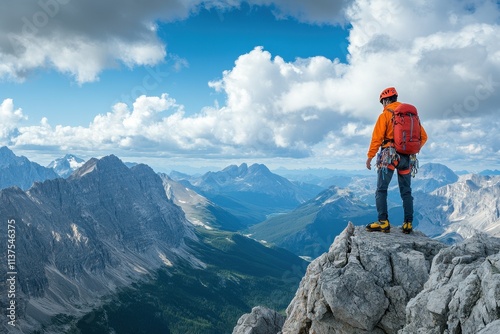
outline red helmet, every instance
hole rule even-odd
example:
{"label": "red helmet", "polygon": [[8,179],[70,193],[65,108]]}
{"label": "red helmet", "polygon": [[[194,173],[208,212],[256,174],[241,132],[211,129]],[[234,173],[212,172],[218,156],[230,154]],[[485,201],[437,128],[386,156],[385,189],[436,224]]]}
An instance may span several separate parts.
{"label": "red helmet", "polygon": [[387,98],[393,96],[398,96],[398,94],[395,88],[394,87],[390,87],[385,89],[381,92],[379,99],[379,102],[383,101],[382,100],[382,99]]}

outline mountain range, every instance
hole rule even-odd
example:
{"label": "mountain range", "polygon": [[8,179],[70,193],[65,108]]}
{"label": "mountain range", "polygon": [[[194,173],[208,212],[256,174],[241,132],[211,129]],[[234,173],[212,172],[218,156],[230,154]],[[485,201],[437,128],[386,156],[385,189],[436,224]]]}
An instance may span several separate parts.
{"label": "mountain range", "polygon": [[[303,206],[307,201],[316,198],[321,191],[328,191],[329,187],[345,188],[359,200],[373,206],[376,181],[376,174],[365,171],[330,171],[323,169],[318,170],[294,171],[280,170],[289,174],[293,181],[273,173],[265,166],[260,164],[251,165],[241,164],[240,166],[232,165],[218,172],[209,172],[199,176],[192,176],[174,171],[170,175],[160,174],[167,192],[174,202],[181,207],[191,223],[232,231],[243,231],[247,233],[256,233],[262,226],[267,236],[264,240],[282,245],[299,252],[307,246],[309,249],[324,250],[332,236],[338,233],[335,227],[319,234],[329,236],[327,242],[321,241],[324,247],[311,246],[310,237],[323,230],[316,224],[303,223],[312,217]],[[442,164],[428,163],[421,166],[418,173],[412,182],[416,211],[415,224],[428,234],[437,237],[443,233],[449,226],[459,222],[444,212],[433,210],[439,206],[443,207],[443,196],[430,195],[434,190],[458,182],[458,175]],[[16,172],[10,179],[25,190],[33,180],[29,178],[32,172],[22,172],[27,168],[17,168],[18,161],[22,161],[24,166],[38,166],[23,157],[17,157],[5,147],[0,151],[10,159],[4,159],[4,167]],[[402,220],[402,209],[396,177],[394,177],[390,186],[388,200],[391,220],[397,222]],[[55,168],[65,177],[79,167],[83,160],[69,154],[62,158],[57,159],[49,165]],[[333,209],[328,216],[323,214],[327,211],[319,204],[313,211],[322,212],[315,221],[316,223],[323,217],[325,221],[334,221],[339,217]],[[343,215],[343,225],[349,219],[360,224],[367,223],[371,218],[360,219]],[[452,230],[443,238],[449,238],[450,242],[461,239],[460,233]],[[49,170],[38,165],[47,175],[38,177],[38,181],[56,177]],[[276,233],[269,226],[280,220],[289,220],[284,226],[277,223]],[[492,203],[492,207],[483,207],[486,212],[496,212],[496,207]],[[308,227],[296,235],[297,226]],[[298,255],[309,256],[313,253],[309,251]],[[253,224],[259,227],[246,232]],[[313,201],[305,206],[310,208],[315,205]],[[290,240],[296,240],[296,245],[289,244]],[[259,238],[262,234],[257,233],[255,238]],[[316,184],[307,183],[308,179]],[[338,223],[330,225],[338,227]],[[131,167],[137,164],[128,164]]]}
{"label": "mountain range", "polygon": [[[209,172],[199,176],[192,176],[173,171],[171,175],[161,174],[165,190],[174,202],[181,207],[191,223],[224,230],[252,232],[259,240],[263,233],[267,234],[264,240],[301,252],[305,248],[323,250],[333,236],[338,233],[338,223],[332,224],[326,235],[319,221],[335,221],[342,215],[343,225],[348,219],[360,224],[366,223],[370,218],[359,219],[333,210],[327,211],[323,205],[313,200],[323,191],[328,191],[330,187],[345,189],[357,199],[373,206],[376,181],[375,173],[356,171],[307,170],[302,172],[281,170],[293,177],[291,181],[270,171],[266,166],[259,164],[231,165],[218,172]],[[476,220],[489,215],[487,230],[496,235],[495,223],[498,219],[497,206],[493,200],[480,202],[480,213],[471,206],[467,206],[469,212],[455,213],[436,208],[450,208],[445,202],[454,201],[453,196],[463,188],[458,181],[458,175],[442,164],[428,163],[421,166],[412,184],[416,210],[415,223],[423,231],[431,236],[449,238],[450,243],[463,238],[471,220],[456,218],[474,214]],[[57,170],[61,177],[67,177],[84,162],[72,154],[55,160],[49,166],[56,169],[45,168],[23,157],[18,157],[5,146],[0,150],[2,159],[0,179],[3,183],[3,187],[16,186],[26,190],[35,182],[57,178],[53,171]],[[395,176],[390,185],[388,200],[391,218],[397,224],[402,218],[402,207]],[[479,188],[488,187],[486,182],[480,182],[477,187],[466,192],[468,202],[477,203]],[[318,230],[321,236],[329,236],[322,241],[323,247],[311,246],[309,240],[317,240]],[[440,195],[431,193],[441,188],[448,190]],[[320,214],[312,219],[311,210]],[[298,255],[311,256],[311,252],[307,251]],[[472,231],[476,229],[482,230],[484,226],[472,227]],[[474,174],[476,178],[496,176],[482,176]],[[296,245],[289,244],[291,240],[296,240]],[[304,227],[304,231],[299,231],[298,225]],[[455,183],[457,187],[445,188]],[[272,225],[276,225],[276,231],[272,231]],[[128,164],[129,168],[138,164]],[[316,182],[311,184],[307,180]]]}
{"label": "mountain range", "polygon": [[[84,305],[90,304],[101,296],[114,292],[117,287],[129,284],[162,266],[169,266],[183,258],[189,259],[184,240],[196,237],[186,225],[183,212],[166,198],[160,178],[145,164],[129,170],[115,155],[100,160],[91,159],[68,179],[59,178],[36,184],[25,192],[18,188],[8,188],[0,191],[0,216],[12,217],[16,222],[17,271],[19,275],[20,289],[19,298],[25,306],[26,327],[30,328],[60,313],[79,314],[85,309]],[[5,235],[2,235],[2,245],[6,242]]]}
{"label": "mountain range", "polygon": [[192,177],[185,179],[175,179],[179,182],[207,198],[236,217],[243,223],[248,226],[265,220],[269,215],[289,211],[317,194],[323,188],[307,184],[294,184],[285,178],[271,172],[265,165],[259,164],[248,165],[244,163],[239,166],[231,165],[218,172],[209,172],[199,177]]}
{"label": "mountain range", "polygon": [[[275,244],[291,251],[298,255],[315,258],[327,250],[333,240],[345,227],[348,221],[352,221],[357,225],[365,225],[376,218],[377,213],[373,205],[376,181],[375,176],[358,174],[349,176],[348,174],[333,178],[328,176],[329,181],[336,181],[344,187],[335,185],[319,194],[314,198],[302,204],[293,210],[283,214],[273,216],[262,222],[249,227],[247,231],[254,238]],[[438,164],[424,164],[412,183],[416,210],[415,227],[435,237],[442,233],[444,228],[456,222],[448,215],[443,214],[439,219],[434,219],[436,214],[434,204],[438,202],[437,198],[429,199],[429,193],[447,186],[451,187],[458,180],[458,176],[446,166]],[[403,219],[403,213],[396,176],[394,177],[389,190],[388,202],[391,221],[396,227]],[[481,205],[485,212],[496,212],[496,205]],[[477,198],[478,193],[469,193]],[[490,219],[494,224],[499,220]],[[433,220],[433,224],[429,224],[429,220]],[[473,213],[472,207],[468,209]]]}
{"label": "mountain range", "polygon": [[415,192],[419,191],[427,193],[431,192],[441,187],[454,183],[458,181],[458,175],[450,169],[444,165],[435,163],[428,163],[423,165],[422,165],[412,182],[412,191]]}
{"label": "mountain range", "polygon": [[209,230],[216,229],[221,229],[227,231],[238,231],[244,229],[245,225],[235,216],[210,200],[191,189],[180,183],[175,181],[167,175],[163,173],[159,173],[164,185],[167,196],[170,199],[177,205],[181,207],[186,215],[186,217],[194,226],[201,226]]}
{"label": "mountain range", "polygon": [[439,188],[429,193],[420,193],[416,200],[418,204],[417,209],[419,213],[419,223],[418,228],[428,235],[436,238],[447,239],[451,242],[459,241],[470,237],[478,232],[485,232],[493,236],[500,237],[500,176],[485,176],[474,174],[467,174],[459,177],[457,182]]}
{"label": "mountain range", "polygon": [[[16,296],[19,330],[30,332],[41,330],[45,333],[58,333],[85,327],[89,324],[102,326],[99,319],[90,319],[85,315],[98,313],[101,306],[106,314],[111,314],[112,310],[107,309],[106,298],[118,298],[123,309],[117,311],[121,319],[128,310],[127,303],[148,303],[140,293],[131,298],[132,291],[157,287],[187,300],[182,306],[160,301],[152,314],[160,312],[163,326],[174,323],[180,312],[185,312],[184,321],[191,319],[187,314],[191,306],[188,298],[202,298],[200,289],[213,297],[218,289],[231,286],[229,294],[242,289],[239,299],[223,298],[205,303],[200,308],[207,305],[215,309],[224,305],[229,311],[215,315],[197,314],[200,321],[213,330],[199,332],[216,333],[230,325],[244,309],[259,300],[285,308],[283,302],[291,295],[305,267],[303,260],[286,251],[267,247],[240,235],[228,232],[200,233],[188,222],[182,209],[167,197],[162,178],[145,164],[129,168],[114,155],[98,159],[91,159],[67,178],[58,178],[37,183],[26,192],[16,187],[0,190],[0,216],[14,220],[16,225],[16,266],[18,289]],[[185,282],[193,275],[197,278],[190,282],[196,286],[182,285],[171,289],[172,282]],[[0,269],[7,273],[7,255],[3,253]],[[17,329],[5,324],[6,318],[2,316],[2,328],[13,332]],[[7,244],[7,236],[4,232],[0,237],[0,244]],[[175,323],[172,328],[185,328],[186,324]],[[110,322],[106,332],[112,331],[116,324]],[[7,294],[1,294],[2,304],[7,303]],[[0,283],[0,288],[7,292],[5,280]],[[120,291],[129,291],[121,300]],[[118,304],[113,304],[115,312]]]}
{"label": "mountain range", "polygon": [[[70,154],[51,164],[61,174],[17,156],[5,146],[0,152],[4,158],[0,167],[10,171],[11,184],[0,190],[0,215],[16,221],[17,278],[19,289],[16,294],[20,328],[12,329],[1,318],[0,325],[11,332],[58,333],[62,332],[91,333],[129,332],[214,333],[230,332],[238,317],[259,304],[284,312],[306,270],[306,260],[322,259],[331,250],[332,244],[345,228],[357,230],[376,216],[373,204],[375,173],[345,172],[329,175],[323,169],[318,176],[294,174],[293,182],[272,172],[264,165],[232,165],[220,171],[194,176],[174,172],[169,175],[158,173],[143,163],[126,164],[113,155],[98,159],[93,158],[84,163]],[[484,232],[499,237],[500,176],[469,174],[459,176],[444,165],[424,164],[413,181],[413,192],[415,199],[415,236],[427,235],[440,245],[457,244]],[[395,231],[386,237],[397,236],[398,218],[401,214],[401,203],[395,177],[390,189],[389,205]],[[7,259],[4,253],[0,268],[6,272]],[[0,235],[0,244],[7,244],[6,233]],[[4,293],[0,298],[3,305],[9,301]],[[0,286],[5,292],[7,283],[2,281]],[[405,249],[411,254],[422,249]],[[430,265],[431,257],[426,257],[424,262]]]}

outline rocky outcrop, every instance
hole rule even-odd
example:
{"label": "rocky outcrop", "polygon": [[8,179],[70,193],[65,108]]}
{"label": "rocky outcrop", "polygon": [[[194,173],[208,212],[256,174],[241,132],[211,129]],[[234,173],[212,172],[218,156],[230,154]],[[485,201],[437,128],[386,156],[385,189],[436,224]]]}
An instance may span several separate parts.
{"label": "rocky outcrop", "polygon": [[288,316],[282,331],[287,334],[298,333],[395,333],[404,326],[406,320],[405,305],[422,290],[429,277],[432,259],[445,245],[416,232],[410,235],[406,235],[394,229],[390,234],[365,232],[361,227],[354,227],[350,222],[347,227],[335,240],[328,252],[318,258],[310,264],[295,297],[287,309]]}
{"label": "rocky outcrop", "polygon": [[371,333],[392,333],[405,334],[422,333],[491,334],[500,332],[500,239],[483,234],[479,234],[456,245],[448,246],[430,238],[419,232],[406,235],[395,229],[389,234],[367,232],[361,227],[354,227],[351,223],[335,240],[328,251],[310,264],[295,296],[287,309],[287,317],[280,334]]}
{"label": "rocky outcrop", "polygon": [[274,334],[280,331],[282,327],[285,320],[285,317],[273,310],[260,306],[253,308],[251,312],[240,317],[237,324],[232,333],[233,334]]}
{"label": "rocky outcrop", "polygon": [[420,293],[408,303],[406,308],[407,322],[400,334],[423,333],[500,333],[500,279],[500,239],[489,237],[485,235],[477,235],[459,244],[442,250],[434,259],[429,279]]}

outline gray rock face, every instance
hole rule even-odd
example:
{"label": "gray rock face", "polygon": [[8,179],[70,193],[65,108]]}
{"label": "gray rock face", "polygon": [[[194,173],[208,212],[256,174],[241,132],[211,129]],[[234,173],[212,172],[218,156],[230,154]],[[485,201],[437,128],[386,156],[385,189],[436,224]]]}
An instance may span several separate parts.
{"label": "gray rock face", "polygon": [[489,237],[485,235],[476,235],[460,244],[444,249],[434,258],[429,279],[426,283],[422,292],[409,302],[406,308],[407,322],[400,334],[421,333],[500,333],[500,259],[500,239]]}
{"label": "gray rock face", "polygon": [[429,278],[432,260],[445,245],[416,232],[406,235],[395,229],[389,234],[364,231],[362,227],[354,227],[350,222],[348,227],[337,237],[328,251],[310,264],[295,297],[287,309],[287,319],[282,330],[283,334],[324,333],[397,333],[406,323],[405,305],[421,291]]}
{"label": "gray rock face", "polygon": [[495,320],[495,321],[489,324],[479,332],[477,333],[480,334],[496,334],[500,333],[500,320]]}
{"label": "gray rock face", "polygon": [[232,333],[235,334],[274,334],[278,333],[281,329],[285,320],[284,316],[274,311],[264,307],[259,306],[253,308],[251,312],[240,317],[237,324]]}
{"label": "gray rock face", "polygon": [[280,333],[285,334],[369,333],[428,334],[477,334],[487,334],[500,333],[500,240],[482,233],[453,246],[447,246],[418,232],[406,235],[394,229],[388,234],[374,232],[370,233],[350,224],[336,239],[328,251],[310,264],[295,296],[287,309],[287,318]]}
{"label": "gray rock face", "polygon": [[[98,160],[93,158],[67,179],[60,178],[35,184],[27,193],[18,188],[9,188],[0,191],[0,217],[16,219],[16,244],[18,289],[17,293],[19,324],[28,333],[36,326],[45,323],[53,316],[58,314],[77,315],[83,313],[98,302],[100,297],[113,292],[119,287],[145,277],[154,270],[162,266],[172,266],[180,259],[192,260],[184,244],[184,238],[196,238],[186,223],[182,210],[167,198],[160,177],[146,165],[138,165],[129,170],[116,156],[109,156]],[[1,257],[0,272],[6,272],[6,259]],[[0,233],[0,244],[7,245],[6,233]],[[0,288],[5,291],[5,281],[0,281]]]}

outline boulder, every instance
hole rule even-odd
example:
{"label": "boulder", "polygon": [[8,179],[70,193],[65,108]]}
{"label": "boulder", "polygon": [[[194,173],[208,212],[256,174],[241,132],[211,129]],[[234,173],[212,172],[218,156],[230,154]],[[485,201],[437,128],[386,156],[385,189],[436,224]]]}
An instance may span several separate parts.
{"label": "boulder", "polygon": [[285,317],[277,312],[262,306],[257,306],[252,309],[251,313],[242,315],[237,323],[237,324],[232,333],[235,334],[274,334],[278,333],[281,329],[285,320]]}

